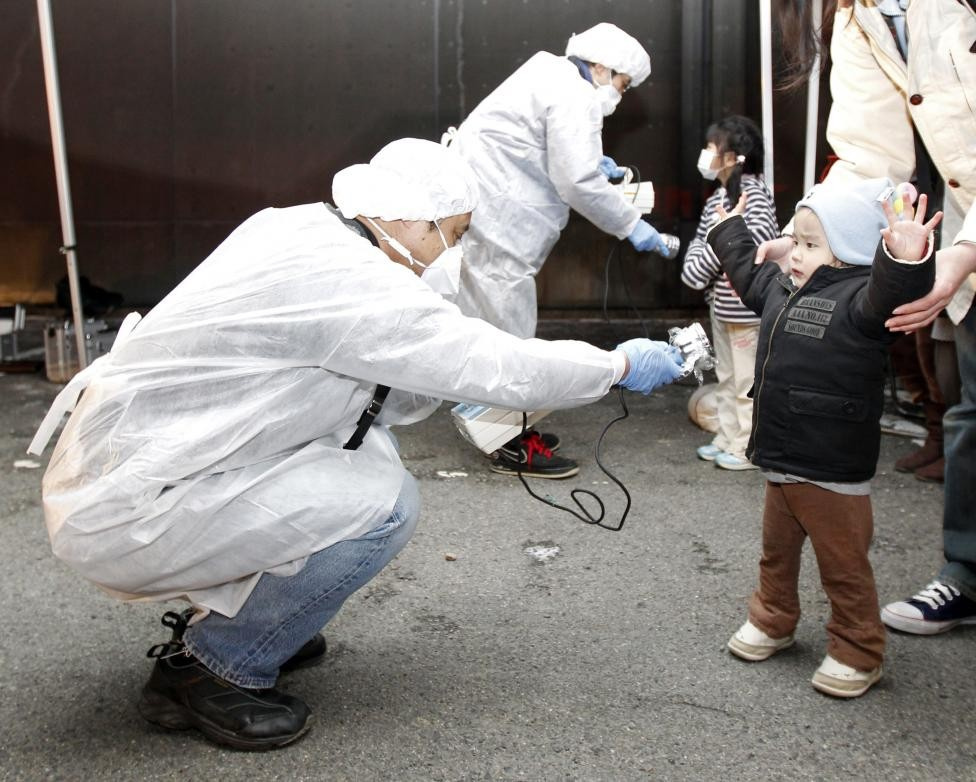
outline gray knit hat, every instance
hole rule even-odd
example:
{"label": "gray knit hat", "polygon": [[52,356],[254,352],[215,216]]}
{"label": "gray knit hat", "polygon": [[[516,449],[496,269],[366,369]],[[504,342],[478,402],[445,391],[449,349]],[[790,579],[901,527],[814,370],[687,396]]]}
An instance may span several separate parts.
{"label": "gray knit hat", "polygon": [[894,187],[888,178],[877,178],[852,183],[815,185],[805,197],[797,203],[797,209],[804,207],[811,209],[821,222],[832,254],[840,261],[849,264],[863,266],[870,265],[873,261],[880,237],[880,231],[888,225],[881,202],[890,199]]}

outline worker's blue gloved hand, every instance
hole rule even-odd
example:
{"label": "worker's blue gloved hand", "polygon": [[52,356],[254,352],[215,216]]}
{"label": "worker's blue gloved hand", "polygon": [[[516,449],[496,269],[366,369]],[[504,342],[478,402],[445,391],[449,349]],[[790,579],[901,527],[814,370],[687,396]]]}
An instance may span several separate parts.
{"label": "worker's blue gloved hand", "polygon": [[603,156],[598,166],[599,171],[609,179],[617,179],[625,176],[627,172],[627,168],[619,166],[613,159],[607,156]]}
{"label": "worker's blue gloved hand", "polygon": [[627,340],[616,347],[627,355],[630,366],[627,373],[618,383],[625,388],[648,395],[657,387],[671,383],[681,376],[683,357],[679,349],[662,341],[654,341],[643,338]]}
{"label": "worker's blue gloved hand", "polygon": [[644,220],[640,220],[628,238],[638,252],[654,251],[667,258],[676,257],[680,244],[676,237],[669,236],[672,244],[667,243],[660,233]]}

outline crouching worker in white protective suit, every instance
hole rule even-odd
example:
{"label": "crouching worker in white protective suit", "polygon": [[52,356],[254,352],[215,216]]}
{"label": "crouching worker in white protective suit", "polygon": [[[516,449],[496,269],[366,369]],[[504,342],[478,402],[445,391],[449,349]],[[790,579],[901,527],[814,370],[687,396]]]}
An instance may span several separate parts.
{"label": "crouching worker in white protective suit", "polygon": [[[603,117],[611,114],[627,90],[642,83],[650,75],[650,57],[638,41],[611,23],[602,23],[568,39],[565,58],[544,51],[535,54],[480,103],[456,130],[444,135],[474,170],[479,186],[479,207],[463,240],[465,267],[458,304],[465,314],[481,317],[499,328],[521,337],[535,336],[537,313],[535,278],[566,225],[571,208],[608,234],[629,239],[638,251],[654,251],[671,258],[678,250],[677,236],[662,237],[608,178],[621,176],[626,172],[602,152]],[[560,443],[555,435],[530,432],[526,443],[519,437],[502,447],[490,467],[498,473],[562,479],[578,472],[577,462],[553,453]]]}
{"label": "crouching worker in white protective suit", "polygon": [[274,689],[278,673],[316,660],[326,649],[320,631],[350,595],[383,568],[410,538],[420,510],[416,486],[401,464],[388,425],[417,422],[437,408],[440,397],[515,409],[565,408],[598,400],[616,383],[646,393],[679,375],[675,349],[649,340],[631,340],[609,353],[582,342],[522,340],[462,313],[433,290],[457,283],[460,244],[477,198],[470,171],[455,153],[434,143],[406,138],[384,147],[370,163],[339,171],[332,185],[338,211],[323,203],[262,211],[247,220],[133,329],[130,321],[111,352],[75,378],[59,397],[30,449],[39,452],[60,417],[85,389],[57,444],[43,482],[45,514],[54,553],[86,578],[120,600],[188,600],[192,610],[163,617],[173,639],[149,651],[157,659],[139,708],[145,719],[168,728],[197,728],[214,741],[243,749],[266,749],[298,739],[309,727],[309,709],[301,700]]}

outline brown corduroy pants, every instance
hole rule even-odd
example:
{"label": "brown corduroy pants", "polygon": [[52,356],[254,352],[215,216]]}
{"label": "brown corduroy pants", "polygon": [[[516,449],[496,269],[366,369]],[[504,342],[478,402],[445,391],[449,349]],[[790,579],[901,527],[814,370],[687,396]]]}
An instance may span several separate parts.
{"label": "brown corduroy pants", "polygon": [[882,663],[885,644],[885,629],[880,620],[878,599],[868,553],[873,533],[873,520],[870,497],[839,494],[811,484],[779,484],[767,482],[764,514],[759,586],[750,600],[749,617],[753,624],[773,638],[782,638],[793,633],[800,616],[798,585],[802,548],[807,537],[811,540],[818,564],[821,581],[831,606],[831,616],[826,626],[828,637],[828,653],[837,660],[858,670],[872,670]]}

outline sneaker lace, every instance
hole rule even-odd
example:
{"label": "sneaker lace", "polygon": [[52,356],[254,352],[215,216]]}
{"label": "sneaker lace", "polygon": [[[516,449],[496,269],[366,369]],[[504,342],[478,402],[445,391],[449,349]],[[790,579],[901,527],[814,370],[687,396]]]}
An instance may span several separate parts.
{"label": "sneaker lace", "polygon": [[524,437],[522,441],[522,445],[526,454],[526,460],[527,466],[532,467],[533,455],[537,453],[546,458],[551,458],[552,454],[551,450],[545,446],[540,434],[537,431]]}
{"label": "sneaker lace", "polygon": [[172,636],[170,640],[164,643],[153,645],[147,652],[146,657],[151,658],[166,659],[182,653],[190,657],[190,653],[182,642],[183,635],[188,625],[188,621],[192,613],[192,609],[179,613],[171,611],[165,612],[161,618],[161,624],[172,631]]}
{"label": "sneaker lace", "polygon": [[190,652],[181,641],[170,641],[163,643],[154,645],[146,652],[146,657],[152,659],[166,659],[177,656],[181,654],[187,657],[191,656]]}
{"label": "sneaker lace", "polygon": [[915,595],[913,596],[912,600],[925,603],[934,609],[944,605],[960,595],[960,591],[950,585],[941,582],[933,581]]}

